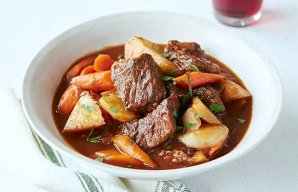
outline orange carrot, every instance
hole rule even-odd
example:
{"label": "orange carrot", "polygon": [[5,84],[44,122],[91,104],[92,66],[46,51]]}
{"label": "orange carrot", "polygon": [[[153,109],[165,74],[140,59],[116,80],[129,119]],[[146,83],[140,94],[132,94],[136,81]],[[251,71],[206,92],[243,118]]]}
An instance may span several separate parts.
{"label": "orange carrot", "polygon": [[134,141],[132,141],[130,137],[126,135],[115,135],[113,139],[113,143],[124,153],[133,157],[143,162],[153,168],[157,168],[157,164],[137,145]]}
{"label": "orange carrot", "polygon": [[94,62],[94,68],[97,72],[110,70],[111,67],[114,61],[111,57],[111,56],[104,54],[99,54],[96,58]]}
{"label": "orange carrot", "polygon": [[92,65],[96,56],[97,55],[91,55],[93,56],[88,56],[82,59],[76,64],[67,72],[65,76],[67,80],[68,81],[69,81],[74,77],[79,75],[80,73],[86,66],[91,65]]}
{"label": "orange carrot", "polygon": [[130,156],[122,153],[118,151],[115,149],[107,149],[109,150],[104,150],[96,152],[95,153],[97,157],[101,157],[103,158],[103,162],[112,163],[118,163],[124,165],[142,165],[142,163],[141,161]]}
{"label": "orange carrot", "polygon": [[72,84],[64,91],[64,92],[59,102],[58,107],[58,111],[63,115],[69,115],[73,109],[76,103],[80,97],[80,95],[83,91],[83,89],[77,87],[76,85]]}
{"label": "orange carrot", "polygon": [[114,87],[113,83],[111,79],[111,71],[104,71],[102,72],[97,72],[89,74],[83,75],[82,75],[75,77],[71,80],[71,84],[74,84],[83,89],[97,91],[105,91],[113,89]]}
{"label": "orange carrot", "polygon": [[178,85],[185,88],[189,88],[189,83],[193,89],[194,88],[205,85],[205,84],[214,83],[216,82],[224,79],[224,76],[217,74],[208,73],[196,72],[190,72],[192,73],[185,74],[181,76],[174,78],[174,80],[177,84]]}
{"label": "orange carrot", "polygon": [[90,65],[86,67],[81,71],[80,75],[86,75],[87,74],[96,72],[93,66],[91,65]]}

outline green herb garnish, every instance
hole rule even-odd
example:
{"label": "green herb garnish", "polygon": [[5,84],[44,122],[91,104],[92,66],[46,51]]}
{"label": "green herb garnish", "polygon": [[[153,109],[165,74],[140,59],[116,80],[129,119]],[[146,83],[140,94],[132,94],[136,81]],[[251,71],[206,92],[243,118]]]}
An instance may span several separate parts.
{"label": "green herb garnish", "polygon": [[175,76],[179,70],[178,68],[174,70],[167,74],[170,76]]}
{"label": "green herb garnish", "polygon": [[191,97],[192,95],[192,87],[190,81],[190,75],[191,74],[187,73],[187,79],[188,77],[187,82],[190,95]]}
{"label": "green herb garnish", "polygon": [[95,144],[99,143],[100,141],[101,136],[98,136],[94,137],[88,137],[87,140],[89,142]]}
{"label": "green herb garnish", "polygon": [[185,94],[182,98],[182,105],[183,107],[187,105],[189,101],[190,97],[190,93]]}
{"label": "green herb garnish", "polygon": [[118,108],[114,107],[110,107],[110,109],[113,113],[117,113],[119,111]]}
{"label": "green herb garnish", "polygon": [[195,113],[194,116],[197,120],[198,119],[200,118],[200,115],[197,113]]}
{"label": "green herb garnish", "polygon": [[168,81],[173,79],[173,77],[169,76],[166,76],[162,77],[163,82],[164,81]]}
{"label": "green herb garnish", "polygon": [[168,58],[169,57],[169,53],[163,53],[162,56]]}
{"label": "green herb garnish", "polygon": [[92,111],[96,111],[96,109],[95,108],[85,104],[81,104],[83,105],[79,106],[89,113],[94,112]]}
{"label": "green herb garnish", "polygon": [[195,123],[188,122],[184,124],[185,129],[188,129],[193,127],[197,124]]}
{"label": "green herb garnish", "polygon": [[237,118],[237,119],[240,124],[243,124],[247,121],[245,119]]}
{"label": "green herb garnish", "polygon": [[216,114],[217,113],[223,112],[225,109],[226,108],[222,105],[213,103],[210,105],[210,110],[214,113]]}
{"label": "green herb garnish", "polygon": [[200,71],[198,67],[196,65],[192,64],[191,65],[195,70],[195,71],[199,72]]}
{"label": "green herb garnish", "polygon": [[175,109],[172,113],[175,118],[179,117],[178,116],[178,110]]}
{"label": "green herb garnish", "polygon": [[185,129],[185,127],[183,126],[176,126],[176,131],[186,130]]}
{"label": "green herb garnish", "polygon": [[118,54],[117,60],[123,59],[124,57],[121,53],[119,56]]}
{"label": "green herb garnish", "polygon": [[95,160],[99,162],[104,162],[104,158],[102,157],[97,157]]}

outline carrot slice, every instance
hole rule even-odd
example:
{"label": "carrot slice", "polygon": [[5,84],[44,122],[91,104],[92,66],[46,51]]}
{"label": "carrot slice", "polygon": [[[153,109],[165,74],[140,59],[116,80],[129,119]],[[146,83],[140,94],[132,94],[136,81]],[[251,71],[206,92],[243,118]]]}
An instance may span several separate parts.
{"label": "carrot slice", "polygon": [[94,68],[97,72],[110,70],[111,67],[114,61],[111,57],[111,56],[104,54],[99,54],[96,58],[94,62]]}
{"label": "carrot slice", "polygon": [[202,86],[206,84],[213,83],[224,79],[225,77],[221,75],[217,74],[208,73],[196,72],[190,72],[192,73],[185,74],[181,76],[174,78],[174,79],[179,86],[186,88],[188,88],[189,84],[190,84],[192,88],[194,88]]}
{"label": "carrot slice", "polygon": [[137,144],[133,141],[132,141],[130,137],[126,135],[115,135],[113,139],[113,143],[124,153],[133,157],[143,162],[149,166],[153,168],[157,167],[157,165]]}
{"label": "carrot slice", "polygon": [[76,103],[80,97],[80,95],[84,90],[80,88],[73,84],[71,84],[64,92],[60,100],[57,108],[60,114],[65,115],[69,115],[73,109]]}
{"label": "carrot slice", "polygon": [[115,149],[106,149],[108,150],[104,150],[96,152],[95,153],[97,157],[102,157],[104,162],[111,163],[118,163],[124,165],[142,165],[142,163],[141,161],[130,156],[122,153]]}
{"label": "carrot slice", "polygon": [[86,67],[80,72],[80,75],[84,75],[96,72],[93,66],[91,65],[90,65]]}
{"label": "carrot slice", "polygon": [[71,80],[71,84],[74,84],[83,89],[97,91],[105,91],[113,89],[114,87],[113,83],[111,79],[111,72],[110,70],[108,71],[96,72],[94,73],[83,75],[75,77]]}
{"label": "carrot slice", "polygon": [[67,72],[65,76],[67,81],[70,81],[73,77],[78,76],[83,69],[89,65],[92,65],[96,56],[97,55],[94,55],[86,57],[81,60],[76,64]]}

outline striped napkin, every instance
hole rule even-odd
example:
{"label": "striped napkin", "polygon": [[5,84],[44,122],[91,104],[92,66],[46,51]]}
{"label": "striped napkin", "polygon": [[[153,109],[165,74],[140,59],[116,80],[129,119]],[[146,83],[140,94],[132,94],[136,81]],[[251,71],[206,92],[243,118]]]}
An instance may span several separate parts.
{"label": "striped napkin", "polygon": [[[4,154],[0,160],[0,191],[28,191],[32,192],[55,191],[101,192],[125,192],[129,191],[156,192],[191,192],[186,186],[178,181],[147,181],[118,178],[106,173],[87,167],[63,154],[55,150],[38,136],[35,132],[30,129],[24,116],[18,99],[12,90],[6,90],[4,96],[5,101],[4,107],[0,110],[5,111],[5,120],[11,124],[10,129],[5,129],[2,134],[9,135],[14,135],[14,139],[20,141],[8,149],[4,146],[4,142],[9,142],[9,139],[0,141],[0,149]],[[5,163],[5,167],[1,167]]]}

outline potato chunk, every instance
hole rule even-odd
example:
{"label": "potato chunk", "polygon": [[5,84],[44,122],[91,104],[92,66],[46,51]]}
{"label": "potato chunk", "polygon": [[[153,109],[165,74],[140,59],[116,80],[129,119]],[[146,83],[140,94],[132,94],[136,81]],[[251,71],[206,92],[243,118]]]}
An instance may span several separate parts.
{"label": "potato chunk", "polygon": [[202,119],[208,123],[211,124],[221,124],[221,123],[217,118],[202,102],[198,97],[194,97],[192,103],[191,107],[193,112],[199,115],[201,119]]}
{"label": "potato chunk", "polygon": [[223,100],[227,101],[232,100],[234,100],[246,98],[251,96],[251,94],[246,90],[236,83],[230,80],[223,80],[219,82],[219,85],[222,89],[223,87]]}
{"label": "potato chunk", "polygon": [[122,101],[115,92],[110,91],[107,93],[102,93],[102,97],[99,99],[99,103],[103,109],[107,112],[115,119],[121,122],[128,122],[133,120],[137,118],[138,116],[137,114],[131,111],[126,110],[124,106]]}
{"label": "potato chunk", "polygon": [[192,108],[193,107],[189,107],[184,114],[182,118],[184,126],[186,126],[188,131],[193,130],[198,130],[201,125],[201,120],[199,114],[200,113],[195,113]]}
{"label": "potato chunk", "polygon": [[96,127],[100,127],[100,126],[105,124],[104,118],[102,117],[102,113],[99,107],[96,102],[91,96],[89,92],[85,91],[81,95],[69,117],[63,130],[64,133],[72,132],[76,132],[91,129]]}
{"label": "potato chunk", "polygon": [[215,125],[205,124],[207,125],[203,125],[198,129],[199,130],[189,131],[179,136],[178,139],[187,146],[200,149],[205,148],[209,148],[222,144],[227,138],[229,131],[229,130],[226,126],[222,125]]}
{"label": "potato chunk", "polygon": [[164,57],[162,55],[157,45],[141,37],[131,37],[125,45],[125,58],[130,58],[137,57],[144,53],[150,54],[153,58],[154,60],[159,66],[163,72],[167,74],[177,69],[177,66],[170,61]]}

